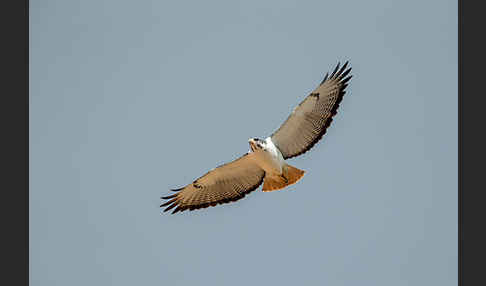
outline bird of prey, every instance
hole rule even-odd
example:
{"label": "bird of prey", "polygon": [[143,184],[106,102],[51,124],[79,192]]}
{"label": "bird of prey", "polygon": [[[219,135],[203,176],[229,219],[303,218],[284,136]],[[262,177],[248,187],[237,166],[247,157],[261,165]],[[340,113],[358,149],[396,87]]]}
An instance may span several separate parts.
{"label": "bird of prey", "polygon": [[348,75],[351,70],[347,62],[340,68],[339,62],[331,74],[327,73],[322,81],[292,112],[283,124],[270,136],[264,140],[256,138],[249,138],[250,150],[239,158],[229,163],[216,167],[191,183],[181,188],[172,190],[176,193],[161,198],[167,201],[159,207],[165,207],[164,212],[175,208],[172,213],[198,209],[238,200],[256,189],[263,183],[262,191],[267,192],[281,189],[298,181],[303,177],[304,171],[288,164],[285,160],[301,155],[313,147],[324,135],[332,120],[345,93],[345,89],[352,76]]}

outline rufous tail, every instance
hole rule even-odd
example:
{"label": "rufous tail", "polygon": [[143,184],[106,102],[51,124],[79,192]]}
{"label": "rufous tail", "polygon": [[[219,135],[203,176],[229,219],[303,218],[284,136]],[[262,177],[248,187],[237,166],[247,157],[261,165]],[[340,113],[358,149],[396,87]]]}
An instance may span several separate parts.
{"label": "rufous tail", "polygon": [[287,186],[295,183],[301,179],[306,171],[294,167],[290,165],[286,164],[283,168],[283,172],[281,176],[275,175],[265,175],[262,191],[267,192],[281,189]]}

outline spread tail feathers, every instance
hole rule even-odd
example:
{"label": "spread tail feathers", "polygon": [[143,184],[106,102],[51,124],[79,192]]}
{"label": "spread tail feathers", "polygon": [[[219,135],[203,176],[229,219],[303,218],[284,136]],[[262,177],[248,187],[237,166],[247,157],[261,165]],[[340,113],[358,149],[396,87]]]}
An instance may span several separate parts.
{"label": "spread tail feathers", "polygon": [[269,176],[265,176],[264,182],[263,186],[262,191],[267,192],[281,189],[287,186],[295,183],[303,177],[305,171],[286,164],[283,168],[283,174],[279,176],[277,175]]}

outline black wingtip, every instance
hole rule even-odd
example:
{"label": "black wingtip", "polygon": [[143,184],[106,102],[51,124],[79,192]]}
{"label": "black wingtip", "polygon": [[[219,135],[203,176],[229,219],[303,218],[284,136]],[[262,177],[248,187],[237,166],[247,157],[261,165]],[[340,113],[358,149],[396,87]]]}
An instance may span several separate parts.
{"label": "black wingtip", "polygon": [[348,64],[348,61],[345,62],[345,63],[337,73],[337,76],[341,77],[341,75],[346,68]]}
{"label": "black wingtip", "polygon": [[340,64],[340,62],[338,62],[336,66],[330,75],[329,76],[329,72],[327,73],[326,74],[324,78],[321,82],[320,85],[321,85],[329,78],[343,78],[351,71],[351,67],[350,67],[346,70],[349,64],[349,60],[347,60],[342,67]]}
{"label": "black wingtip", "polygon": [[340,62],[338,62],[335,68],[331,74],[331,78],[333,78],[340,66]]}
{"label": "black wingtip", "polygon": [[345,71],[345,72],[340,75],[341,80],[343,78],[344,78],[351,72],[352,68],[350,66],[350,68]]}
{"label": "black wingtip", "polygon": [[180,206],[176,206],[178,207],[174,209],[171,214],[174,214],[183,210],[182,209]]}
{"label": "black wingtip", "polygon": [[177,194],[174,194],[172,195],[161,197],[161,199],[167,199],[165,200],[173,198],[176,196],[177,196]]}
{"label": "black wingtip", "polygon": [[165,209],[164,210],[163,212],[167,212],[168,211],[178,205],[176,204],[178,203],[174,203],[172,204]]}
{"label": "black wingtip", "polygon": [[171,200],[166,202],[159,207],[163,207],[168,205],[176,201],[177,199],[178,198],[174,198]]}
{"label": "black wingtip", "polygon": [[344,84],[348,82],[353,76],[354,75],[349,75],[349,76],[342,80],[341,82]]}

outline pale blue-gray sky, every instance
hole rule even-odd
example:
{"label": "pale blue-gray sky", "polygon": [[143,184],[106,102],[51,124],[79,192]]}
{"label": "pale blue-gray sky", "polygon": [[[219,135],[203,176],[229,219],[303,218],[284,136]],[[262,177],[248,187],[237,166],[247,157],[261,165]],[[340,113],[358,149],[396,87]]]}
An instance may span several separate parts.
{"label": "pale blue-gray sky", "polygon": [[[32,286],[107,285],[457,285],[457,1],[382,0],[324,1],[196,1],[30,0],[30,281]],[[324,139],[308,152],[290,163],[308,172],[300,182],[280,192],[262,193],[259,189],[238,202],[172,216],[160,213],[160,196],[199,177],[207,171],[248,151],[248,137],[268,137],[285,119],[294,106],[312,90],[335,64],[349,59],[354,74],[335,120]]]}

